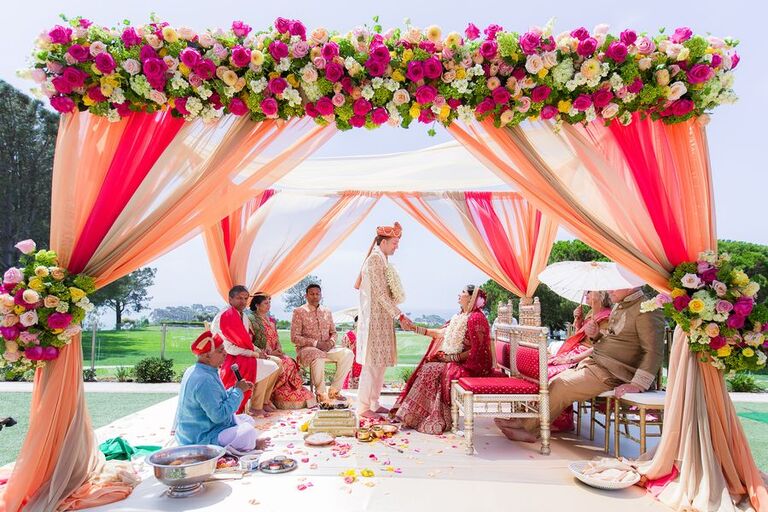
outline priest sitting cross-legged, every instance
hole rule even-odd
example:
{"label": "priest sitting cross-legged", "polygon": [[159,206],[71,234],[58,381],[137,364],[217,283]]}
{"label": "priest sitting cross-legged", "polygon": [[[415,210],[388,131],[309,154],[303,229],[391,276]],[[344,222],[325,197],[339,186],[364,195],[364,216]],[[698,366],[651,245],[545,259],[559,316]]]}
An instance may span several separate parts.
{"label": "priest sitting cross-legged", "polygon": [[206,330],[192,343],[191,350],[197,357],[197,363],[186,370],[181,383],[175,425],[175,436],[179,445],[208,444],[223,446],[236,453],[242,453],[264,448],[268,440],[259,438],[259,431],[254,428],[254,420],[249,416],[235,414],[243,398],[244,393],[252,390],[254,384],[245,380],[239,380],[234,386],[226,391],[217,371],[226,357],[222,338]]}

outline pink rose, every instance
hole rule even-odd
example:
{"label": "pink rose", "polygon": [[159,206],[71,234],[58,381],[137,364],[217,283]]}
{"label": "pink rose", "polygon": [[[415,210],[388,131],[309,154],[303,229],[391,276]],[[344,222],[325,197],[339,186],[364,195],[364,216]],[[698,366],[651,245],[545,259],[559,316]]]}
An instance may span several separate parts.
{"label": "pink rose", "polygon": [[13,267],[10,267],[4,274],[3,279],[4,283],[16,284],[20,283],[23,279],[23,274],[21,269]]}
{"label": "pink rose", "polygon": [[431,79],[435,79],[441,76],[443,70],[442,65],[440,61],[437,57],[431,57],[423,61],[423,69],[425,77]]}
{"label": "pink rose", "polygon": [[278,111],[278,105],[277,101],[273,98],[266,98],[261,102],[260,107],[263,113],[267,116],[274,116]]}
{"label": "pink rose", "polygon": [[737,53],[734,53],[731,57],[731,68],[729,69],[735,69],[739,62],[740,62],[740,58]]}
{"label": "pink rose", "polygon": [[652,39],[645,36],[640,36],[635,43],[635,45],[639,53],[643,55],[648,55],[654,52],[656,48],[656,46]]}
{"label": "pink rose", "polygon": [[287,45],[281,41],[274,41],[270,43],[268,49],[270,54],[275,61],[279,61],[283,58],[288,57],[289,53],[289,50]]}
{"label": "pink rose", "polygon": [[183,97],[179,98],[176,98],[174,102],[174,106],[177,111],[183,116],[191,115],[189,114],[191,113],[187,110],[186,106],[188,99],[187,97]]}
{"label": "pink rose", "polygon": [[580,41],[587,39],[590,35],[589,31],[584,27],[580,27],[576,29],[575,29],[570,32],[570,36],[579,40]]}
{"label": "pink rose", "polygon": [[82,86],[83,86],[88,75],[83,71],[74,67],[68,67],[64,69],[62,76],[70,86],[73,90]]}
{"label": "pink rose", "polygon": [[741,297],[735,302],[733,306],[734,314],[746,317],[752,312],[754,305],[754,299],[746,297]]}
{"label": "pink rose", "polygon": [[108,53],[104,52],[97,55],[94,63],[97,69],[104,74],[108,74],[112,73],[117,66],[115,61],[113,57]]}
{"label": "pink rose", "polygon": [[230,61],[235,67],[240,68],[245,67],[249,65],[251,60],[251,50],[240,45],[237,45],[232,48],[231,52]]}
{"label": "pink rose", "polygon": [[744,327],[745,321],[745,317],[741,315],[735,314],[729,316],[725,324],[730,328],[735,329],[740,329]]}
{"label": "pink rose", "polygon": [[252,28],[248,25],[241,21],[233,21],[232,26],[232,30],[235,35],[243,38],[247,36],[251,32]]}
{"label": "pink rose", "polygon": [[30,239],[26,239],[17,243],[14,247],[24,254],[26,255],[30,255],[36,251],[36,245],[34,241]]}
{"label": "pink rose", "polygon": [[47,33],[50,38],[52,43],[57,44],[63,44],[68,43],[71,39],[72,29],[68,27],[64,27],[60,25],[56,25],[52,30]]}
{"label": "pink rose", "polygon": [[551,52],[556,49],[557,44],[552,36],[548,36],[550,37],[543,39],[540,46],[545,52]]}
{"label": "pink rose", "polygon": [[291,52],[294,57],[299,58],[303,58],[309,53],[310,49],[308,44],[304,41],[299,41],[293,45],[292,44]]}
{"label": "pink rose", "polygon": [[43,360],[52,360],[57,358],[59,354],[59,348],[52,346],[47,346],[42,349],[41,358]]}
{"label": "pink rose", "polygon": [[216,71],[216,65],[212,60],[208,59],[203,59],[194,69],[195,74],[199,76],[203,80],[207,80],[211,79],[214,75]]}
{"label": "pink rose", "polygon": [[673,116],[682,116],[686,115],[691,112],[694,108],[694,104],[692,100],[686,99],[681,99],[674,102],[671,107]]}
{"label": "pink rose", "polygon": [[587,57],[591,56],[595,51],[598,44],[596,39],[591,37],[587,37],[579,42],[577,48],[577,52],[580,56]]}
{"label": "pink rose", "polygon": [[271,93],[275,95],[282,94],[287,87],[288,83],[283,77],[277,77],[270,80],[268,84],[268,88]]}
{"label": "pink rose", "polygon": [[379,125],[386,123],[389,119],[389,115],[386,109],[380,107],[374,109],[371,114],[371,117],[374,124]]}
{"label": "pink rose", "polygon": [[328,62],[325,69],[325,78],[332,82],[337,82],[343,77],[344,73],[344,68],[339,64],[335,62]]}
{"label": "pink rose", "polygon": [[0,335],[6,340],[11,341],[15,340],[19,337],[20,331],[19,327],[16,325],[8,327],[0,327]]}
{"label": "pink rose", "polygon": [[479,49],[480,53],[484,58],[489,60],[493,59],[496,55],[498,50],[498,43],[494,40],[486,40],[481,44]]}
{"label": "pink rose", "polygon": [[526,55],[530,55],[536,53],[537,49],[541,42],[541,35],[534,32],[529,31],[520,36],[519,41],[521,48]]}
{"label": "pink rose", "polygon": [[90,54],[88,50],[84,46],[77,44],[73,44],[67,51],[68,54],[78,62],[85,62],[90,58]]}
{"label": "pink rose", "polygon": [[69,313],[63,313],[55,312],[49,316],[47,320],[47,324],[50,329],[64,329],[71,323],[72,317]]}
{"label": "pink rose", "polygon": [[592,100],[589,95],[581,94],[574,100],[573,105],[574,108],[579,111],[584,111],[588,109],[592,104]]}
{"label": "pink rose", "polygon": [[43,352],[43,347],[37,346],[32,346],[34,347],[29,347],[24,350],[24,356],[28,359],[34,361],[38,360],[42,360]]}
{"label": "pink rose", "polygon": [[493,39],[495,38],[497,33],[502,31],[503,27],[499,25],[495,24],[489,24],[484,30],[484,34],[485,34],[487,39]]}
{"label": "pink rose", "polygon": [[356,100],[353,104],[353,110],[354,114],[360,116],[364,116],[371,111],[372,107],[371,103],[366,99],[361,97]]}
{"label": "pink rose", "polygon": [[108,100],[103,94],[99,86],[94,86],[89,88],[87,92],[88,97],[95,102],[100,102]]}
{"label": "pink rose", "polygon": [[387,64],[383,61],[371,58],[369,58],[365,63],[366,69],[371,77],[379,77],[384,75],[387,68]]}
{"label": "pink rose", "polygon": [[289,31],[292,36],[299,36],[302,40],[306,40],[306,28],[301,22],[296,20],[292,20],[289,24]]}
{"label": "pink rose", "polygon": [[357,115],[353,115],[350,119],[349,121],[350,125],[356,128],[360,128],[364,126],[366,122],[366,118],[363,116]]}
{"label": "pink rose", "polygon": [[321,54],[325,59],[330,61],[335,57],[339,55],[339,47],[337,43],[332,41],[326,43],[323,45]]}
{"label": "pink rose", "polygon": [[620,35],[620,39],[622,43],[623,43],[627,46],[632,45],[637,39],[637,35],[635,31],[630,29],[625,29],[627,30],[622,31]]}
{"label": "pink rose", "polygon": [[423,105],[430,103],[434,100],[437,95],[438,91],[433,86],[429,85],[425,85],[420,87],[416,90],[415,97],[417,102]]}
{"label": "pink rose", "polygon": [[387,63],[391,60],[389,50],[384,44],[380,44],[371,47],[370,52],[370,58]]}
{"label": "pink rose", "polygon": [[517,100],[517,104],[516,109],[518,112],[525,113],[530,109],[532,102],[530,98],[526,96],[522,96]]}
{"label": "pink rose", "polygon": [[421,110],[418,119],[419,122],[426,124],[432,123],[435,119],[435,114],[429,109],[423,109],[425,110]]}
{"label": "pink rose", "polygon": [[318,69],[325,69],[326,65],[326,59],[322,57],[315,57],[312,62],[314,66]]}
{"label": "pink rose", "polygon": [[424,75],[424,71],[422,62],[418,61],[409,61],[406,72],[406,77],[412,81],[417,82],[423,79]]}
{"label": "pink rose", "polygon": [[181,51],[179,57],[182,63],[190,69],[194,69],[202,60],[202,56],[196,49],[188,47]]}
{"label": "pink rose", "polygon": [[19,334],[19,339],[24,343],[31,345],[39,345],[40,341],[37,333],[32,333],[28,331],[24,331]]}
{"label": "pink rose", "polygon": [[688,305],[691,299],[688,295],[683,295],[674,298],[673,303],[673,307],[678,311],[683,311]]}
{"label": "pink rose", "polygon": [[625,61],[628,53],[627,46],[623,42],[617,41],[612,41],[609,45],[606,51],[606,55],[611,59],[618,63],[621,63]]}
{"label": "pink rose", "polygon": [[709,347],[714,350],[717,350],[725,346],[727,343],[726,339],[721,335],[720,335],[713,337],[709,342]]}
{"label": "pink rose", "polygon": [[333,114],[334,110],[334,105],[330,99],[326,97],[322,97],[317,101],[315,106],[320,114],[324,116],[326,115]]}
{"label": "pink rose", "polygon": [[727,313],[733,310],[733,304],[730,302],[726,300],[718,300],[715,306],[716,311],[719,313]]}
{"label": "pink rose", "polygon": [[312,118],[316,118],[321,115],[320,114],[316,107],[313,103],[307,103],[305,106],[305,111],[306,115]]}
{"label": "pink rose", "polygon": [[229,110],[233,115],[240,116],[247,114],[250,111],[244,101],[239,98],[233,98],[230,102],[229,106]]}
{"label": "pink rose", "polygon": [[692,34],[692,30],[687,27],[681,27],[676,29],[672,36],[670,36],[670,41],[674,43],[681,43],[691,38]]}
{"label": "pink rose", "polygon": [[714,76],[714,72],[712,68],[705,64],[696,64],[686,73],[689,83],[694,84],[698,84],[706,82]]}
{"label": "pink rose", "polygon": [[59,95],[55,95],[50,98],[50,103],[52,107],[55,110],[61,113],[68,113],[72,112],[75,108],[75,104],[73,100],[67,96]]}
{"label": "pink rose", "polygon": [[535,103],[541,102],[546,100],[550,96],[551,92],[551,88],[545,85],[540,85],[536,87],[531,91],[531,100]]}
{"label": "pink rose", "polygon": [[128,48],[138,45],[142,42],[141,38],[133,27],[128,27],[121,33],[121,38],[124,44]]}
{"label": "pink rose", "polygon": [[472,23],[469,23],[466,29],[465,30],[465,35],[467,39],[472,40],[476,39],[480,36],[480,32],[478,27]]}
{"label": "pink rose", "polygon": [[507,89],[502,87],[499,87],[492,92],[492,96],[493,100],[496,104],[507,104],[512,96]]}
{"label": "pink rose", "polygon": [[644,85],[641,78],[638,77],[626,88],[628,92],[636,94],[640,92],[643,89]]}
{"label": "pink rose", "polygon": [[550,119],[555,117],[558,113],[558,109],[555,107],[551,105],[547,105],[542,108],[541,115],[542,119]]}
{"label": "pink rose", "polygon": [[726,295],[727,291],[727,285],[726,285],[722,282],[715,280],[714,280],[711,285],[713,289],[718,297],[722,297]]}
{"label": "pink rose", "polygon": [[290,20],[278,16],[274,23],[274,28],[281,34],[289,32],[290,26]]}
{"label": "pink rose", "polygon": [[607,88],[602,88],[595,92],[592,96],[593,103],[596,108],[601,108],[605,106],[610,103],[614,96],[611,91]]}

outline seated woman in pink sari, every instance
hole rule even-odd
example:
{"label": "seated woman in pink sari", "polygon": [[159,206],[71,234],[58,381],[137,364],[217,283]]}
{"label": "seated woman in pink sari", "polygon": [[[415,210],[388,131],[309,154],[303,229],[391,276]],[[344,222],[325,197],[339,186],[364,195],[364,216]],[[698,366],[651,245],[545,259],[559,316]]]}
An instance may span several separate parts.
{"label": "seated woman in pink sari", "polygon": [[[357,389],[359,384],[359,380],[363,366],[355,361],[353,364],[351,372],[347,376],[343,385],[343,389]],[[357,314],[354,318],[354,323],[352,329],[345,334],[341,342],[341,346],[351,350],[356,357],[356,331],[358,319]]]}
{"label": "seated woman in pink sari", "polygon": [[459,294],[460,313],[456,314],[444,328],[435,330],[416,327],[415,332],[433,337],[426,354],[409,380],[390,413],[407,426],[428,434],[439,434],[451,428],[450,399],[450,381],[464,377],[478,377],[490,375],[492,368],[492,360],[489,324],[482,310],[486,300],[485,292],[470,284]]}
{"label": "seated woman in pink sari", "polygon": [[263,350],[270,358],[281,366],[282,372],[275,385],[270,401],[277,409],[299,409],[314,405],[314,399],[311,392],[303,386],[303,381],[298,364],[294,359],[284,353],[281,346],[274,319],[269,314],[271,303],[271,296],[258,291],[252,298],[249,309],[254,313],[249,316],[254,337],[254,344]]}
{"label": "seated woman in pink sari", "polygon": [[[548,376],[550,380],[556,375],[569,368],[575,367],[579,362],[589,356],[592,352],[592,346],[585,332],[585,326],[591,322],[597,323],[600,328],[604,328],[610,315],[610,303],[607,292],[597,291],[589,291],[586,296],[586,303],[591,309],[585,316],[581,304],[574,311],[574,326],[577,330],[563,344],[555,355],[551,357],[548,363]],[[553,431],[570,431],[575,428],[573,414],[573,409],[571,405],[563,411],[552,423]]]}

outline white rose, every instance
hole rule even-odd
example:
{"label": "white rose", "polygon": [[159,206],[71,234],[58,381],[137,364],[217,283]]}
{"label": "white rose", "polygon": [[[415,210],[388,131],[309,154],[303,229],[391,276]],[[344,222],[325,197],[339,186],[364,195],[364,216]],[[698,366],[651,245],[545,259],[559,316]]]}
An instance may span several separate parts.
{"label": "white rose", "polygon": [[667,95],[667,99],[671,101],[675,101],[681,98],[687,91],[687,89],[684,83],[678,81],[672,84],[669,88]]}
{"label": "white rose", "polygon": [[5,341],[6,351],[6,352],[11,353],[16,353],[18,350],[18,343],[15,341]]}
{"label": "white rose", "polygon": [[187,40],[192,40],[196,37],[197,33],[192,29],[188,27],[180,27],[177,29],[177,33],[180,39]]}
{"label": "white rose", "polygon": [[203,47],[208,48],[212,47],[215,43],[215,39],[208,33],[199,36],[198,40],[199,44]]}
{"label": "white rose", "polygon": [[30,304],[34,304],[40,300],[40,296],[36,291],[31,289],[28,289],[23,292],[22,297],[24,301]]}
{"label": "white rose", "polygon": [[147,43],[154,49],[158,49],[162,48],[163,44],[163,42],[159,37],[154,34],[147,34],[146,39]]}
{"label": "white rose", "polygon": [[29,327],[38,323],[38,316],[36,311],[32,310],[24,313],[20,315],[19,320],[22,325],[26,327]]}
{"label": "white rose", "polygon": [[680,51],[676,57],[677,61],[685,61],[690,56],[690,52],[689,48],[685,47],[683,47]]}
{"label": "white rose", "polygon": [[95,41],[91,43],[89,48],[90,54],[94,57],[98,55],[107,51],[106,45],[100,41]]}
{"label": "white rose", "polygon": [[305,82],[311,83],[315,82],[318,78],[317,72],[315,68],[310,66],[306,66],[302,71],[302,80]]}
{"label": "white rose", "polygon": [[663,86],[668,85],[670,78],[669,71],[665,69],[660,70],[656,71],[655,76],[656,81],[658,85]]}
{"label": "white rose", "polygon": [[695,274],[691,273],[687,273],[682,277],[681,282],[682,286],[689,289],[697,289],[701,287],[703,283],[699,277]]}
{"label": "white rose", "polygon": [[165,94],[161,92],[154,89],[152,89],[149,95],[149,99],[159,104],[164,104],[167,102],[167,98]]}
{"label": "white rose", "polygon": [[2,326],[5,327],[11,327],[15,325],[19,322],[19,318],[16,314],[9,313],[4,316],[2,320]]}
{"label": "white rose", "polygon": [[122,66],[125,70],[127,72],[131,75],[136,75],[140,71],[141,67],[140,63],[134,59],[126,59],[122,64]]}
{"label": "white rose", "polygon": [[550,51],[542,54],[542,57],[544,65],[547,69],[554,67],[558,64],[557,55],[557,51]]}
{"label": "white rose", "polygon": [[401,105],[410,102],[410,95],[406,89],[399,89],[394,93],[393,100],[396,105]]}
{"label": "white rose", "polygon": [[617,114],[619,110],[619,106],[615,103],[611,102],[604,107],[601,112],[601,116],[605,119],[609,119],[613,117]]}
{"label": "white rose", "polygon": [[544,62],[541,56],[537,54],[532,54],[527,57],[525,67],[528,72],[532,74],[536,74],[544,68]]}
{"label": "white rose", "polygon": [[645,57],[638,61],[638,67],[641,71],[645,71],[649,69],[652,65],[652,59]]}

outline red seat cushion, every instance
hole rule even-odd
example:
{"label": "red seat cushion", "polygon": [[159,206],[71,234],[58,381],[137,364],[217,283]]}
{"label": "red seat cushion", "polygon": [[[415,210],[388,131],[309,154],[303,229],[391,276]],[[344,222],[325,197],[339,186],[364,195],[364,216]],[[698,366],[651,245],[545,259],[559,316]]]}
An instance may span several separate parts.
{"label": "red seat cushion", "polygon": [[502,377],[466,377],[459,379],[458,383],[462,388],[475,394],[539,394],[539,389],[538,385],[520,378]]}
{"label": "red seat cushion", "polygon": [[533,379],[538,380],[539,376],[539,353],[537,349],[526,347],[518,347],[516,353],[516,361],[517,369],[519,373]]}
{"label": "red seat cushion", "polygon": [[498,340],[495,341],[496,363],[497,365],[507,369],[509,369],[510,357],[510,346],[508,342]]}
{"label": "red seat cushion", "polygon": [[501,377],[505,378],[509,375],[502,370],[498,368],[494,368],[488,376],[489,377]]}

